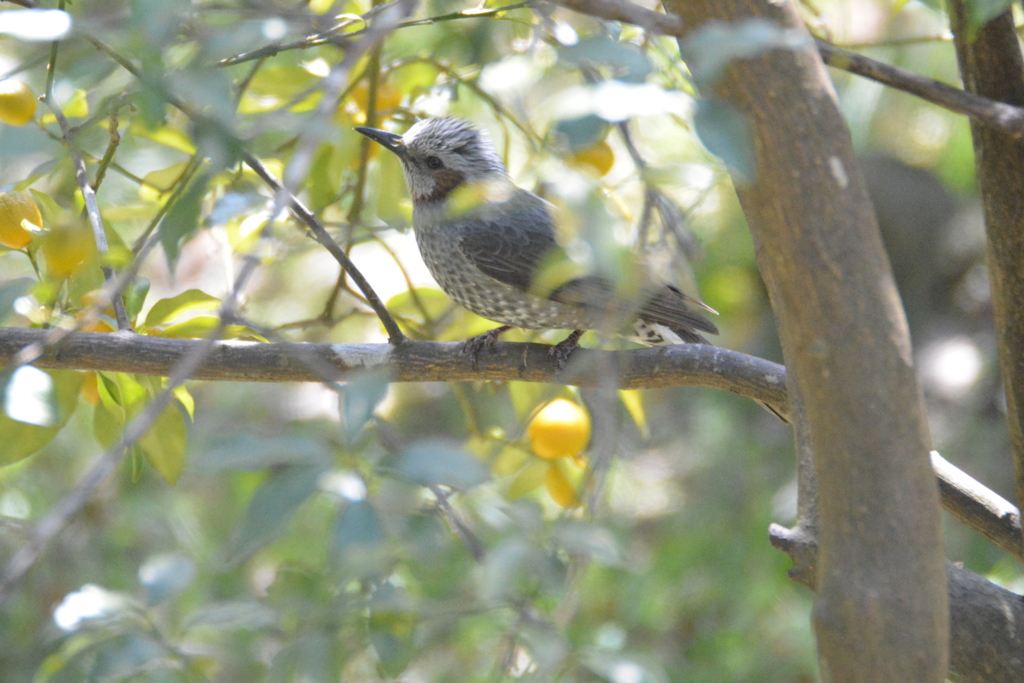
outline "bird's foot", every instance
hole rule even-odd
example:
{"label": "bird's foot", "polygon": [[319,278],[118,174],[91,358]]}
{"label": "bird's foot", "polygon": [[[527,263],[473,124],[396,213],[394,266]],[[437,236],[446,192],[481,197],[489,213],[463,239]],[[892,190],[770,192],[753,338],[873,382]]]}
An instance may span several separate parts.
{"label": "bird's foot", "polygon": [[478,356],[485,349],[489,351],[492,349],[494,344],[501,334],[512,328],[508,325],[503,325],[471,338],[464,342],[462,349],[462,353],[470,355],[473,369],[476,370]]}
{"label": "bird's foot", "polygon": [[579,345],[579,340],[584,333],[582,330],[574,330],[566,339],[551,347],[549,351],[549,355],[555,358],[557,370],[560,371],[564,369],[571,354]]}

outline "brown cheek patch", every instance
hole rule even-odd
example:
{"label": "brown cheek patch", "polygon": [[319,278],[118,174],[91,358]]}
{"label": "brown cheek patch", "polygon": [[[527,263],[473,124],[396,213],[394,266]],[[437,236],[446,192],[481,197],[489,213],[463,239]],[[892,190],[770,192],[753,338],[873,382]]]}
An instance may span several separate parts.
{"label": "brown cheek patch", "polygon": [[428,195],[419,200],[428,202],[441,200],[446,198],[457,188],[465,182],[465,176],[461,173],[447,169],[442,169],[437,171],[433,172],[432,176],[435,183],[435,191]]}

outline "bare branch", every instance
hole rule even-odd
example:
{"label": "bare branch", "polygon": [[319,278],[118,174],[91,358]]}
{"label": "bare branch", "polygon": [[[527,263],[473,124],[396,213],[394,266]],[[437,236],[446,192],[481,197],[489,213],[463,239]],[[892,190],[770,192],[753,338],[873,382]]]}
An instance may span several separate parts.
{"label": "bare branch", "polygon": [[326,248],[353,280],[380,319],[388,333],[390,343],[398,344],[407,339],[369,282],[345,252],[329,234],[316,217],[301,201],[285,189],[251,153],[243,152],[243,160],[251,168],[277,193],[285,192],[290,208],[311,230],[315,239]]}
{"label": "bare branch", "polygon": [[[332,44],[344,47],[349,40],[363,36],[367,29],[359,29],[345,33],[341,32],[359,22],[352,19],[347,19],[326,31],[286,44],[269,45],[252,51],[221,60],[216,66],[225,67],[274,56],[283,52],[293,50],[303,50],[326,44]],[[533,2],[520,2],[501,7],[482,9],[471,9],[423,19],[403,21],[397,24],[394,29],[425,25],[461,19],[474,19],[491,17],[501,13],[530,6]],[[376,6],[360,17],[365,22],[401,0],[391,2]]]}
{"label": "bare branch", "polygon": [[574,11],[611,21],[617,21],[637,25],[649,31],[679,37],[683,35],[683,22],[677,15],[657,12],[622,0],[558,0],[558,4]]}
{"label": "bare branch", "polygon": [[[1024,136],[1024,108],[973,94],[933,79],[851,52],[819,38],[814,39],[823,60],[830,66],[871,79],[893,88],[906,92],[951,111],[962,114],[1015,137]],[[676,14],[656,12],[622,0],[559,0],[558,4],[578,12],[608,20],[624,22],[640,26],[649,31],[679,37],[683,36],[684,24]]]}
{"label": "bare branch", "polygon": [[[70,127],[62,109],[54,97],[53,88],[59,42],[55,41],[52,44],[44,101],[53,113],[60,127],[66,145],[72,158],[76,180],[82,193],[87,214],[98,254],[102,260],[109,253],[106,235],[96,199],[95,191],[89,181],[87,170],[82,155],[74,141]],[[120,293],[115,293],[112,302],[119,331],[130,329],[130,322]],[[100,265],[107,285],[115,279],[113,271],[108,265]]]}
{"label": "bare branch", "polygon": [[932,465],[939,481],[940,495],[943,507],[965,525],[981,534],[1019,561],[1024,562],[1024,550],[1022,546],[1022,532],[1019,510],[1012,504],[941,457],[938,452],[932,451],[931,456]]}
{"label": "bare branch", "polygon": [[[191,379],[271,382],[336,380],[346,372],[369,368],[391,368],[394,382],[493,380],[571,384],[588,387],[601,387],[601,379],[584,372],[591,363],[601,361],[616,371],[620,388],[654,388],[691,385],[713,388],[782,406],[786,405],[785,368],[774,363],[729,350],[703,345],[683,345],[616,352],[581,349],[573,353],[573,364],[559,375],[547,344],[496,343],[491,353],[481,354],[474,372],[470,356],[462,354],[460,342],[426,342],[409,340],[398,346],[379,344],[268,344],[244,341],[218,341],[205,362],[190,375]],[[117,334],[77,333],[43,354],[34,364],[39,368],[120,371],[163,376],[202,341]],[[0,365],[9,361],[25,346],[45,339],[46,330],[0,327]],[[316,357],[333,370],[335,376],[326,378],[310,370],[297,358]]]}
{"label": "bare branch", "polygon": [[821,39],[815,39],[818,49],[825,63],[830,66],[862,76],[913,95],[953,112],[969,116],[974,120],[1018,138],[1024,133],[1024,109],[964,91],[936,80],[854,53],[831,44]]}
{"label": "bare branch", "polygon": [[[949,591],[950,623],[950,649],[949,674],[956,681],[985,681],[989,683],[1017,683],[1024,678],[1024,659],[1018,656],[1024,637],[1024,602],[1021,597],[952,562],[946,561],[946,572]],[[768,531],[772,545],[791,556],[794,564],[789,576],[814,590],[818,549],[817,535],[801,528],[789,529],[773,523]]]}
{"label": "bare branch", "polygon": [[[388,368],[394,381],[412,382],[489,380],[572,384],[585,387],[600,387],[600,379],[582,369],[597,364],[615,369],[619,388],[655,388],[695,386],[717,389],[778,406],[788,406],[786,369],[769,361],[711,346],[685,345],[620,352],[577,350],[568,371],[559,375],[545,345],[497,343],[491,353],[480,355],[475,371],[469,358],[459,353],[460,343],[408,341],[397,347],[381,344],[353,344],[263,343],[243,341],[215,341],[205,361],[194,369],[188,378],[215,381],[294,382],[335,382],[347,373],[368,368]],[[40,368],[129,372],[163,376],[171,373],[176,364],[205,342],[126,334],[76,333],[41,354],[33,364]],[[1020,560],[1021,521],[1016,507],[933,452],[932,462],[939,484],[943,506],[960,521]],[[0,328],[0,364],[12,363],[26,347],[42,348],[50,332],[36,329]],[[813,518],[801,521],[815,527]]]}

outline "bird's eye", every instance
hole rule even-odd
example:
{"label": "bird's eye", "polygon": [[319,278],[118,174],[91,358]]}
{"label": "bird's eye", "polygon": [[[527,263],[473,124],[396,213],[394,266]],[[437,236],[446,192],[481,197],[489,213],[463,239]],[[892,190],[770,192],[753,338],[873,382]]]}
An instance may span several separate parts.
{"label": "bird's eye", "polygon": [[429,156],[426,160],[426,164],[429,169],[436,170],[442,168],[444,164],[441,159],[436,156]]}

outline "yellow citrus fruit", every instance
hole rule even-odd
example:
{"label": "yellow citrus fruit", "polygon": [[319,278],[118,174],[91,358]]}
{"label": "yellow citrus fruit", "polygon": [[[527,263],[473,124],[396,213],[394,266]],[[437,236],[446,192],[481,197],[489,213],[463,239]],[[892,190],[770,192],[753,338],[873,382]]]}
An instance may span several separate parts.
{"label": "yellow citrus fruit", "polygon": [[5,79],[0,81],[0,122],[15,126],[20,126],[24,125],[33,119],[36,110],[37,102],[35,95],[27,85],[17,79]]}
{"label": "yellow citrus fruit", "polygon": [[563,399],[557,399],[546,406],[536,415],[527,428],[527,435],[534,453],[540,457],[552,460],[565,457],[573,457],[583,452],[589,443],[591,432],[591,424],[587,413],[576,403]]}
{"label": "yellow citrus fruit", "polygon": [[[383,111],[393,109],[401,103],[402,93],[396,85],[390,82],[378,83],[377,90],[376,111]],[[350,93],[351,100],[363,113],[367,109],[369,97],[369,85],[365,80],[355,86]]]}
{"label": "yellow citrus fruit", "polygon": [[98,390],[97,375],[95,372],[86,372],[84,378],[80,391],[81,395],[90,405],[94,406],[98,405],[100,398]]}
{"label": "yellow citrus fruit", "polygon": [[614,154],[609,144],[604,140],[600,140],[594,144],[576,151],[571,154],[572,163],[578,167],[588,167],[592,169],[600,176],[606,175],[611,169],[614,163]]}
{"label": "yellow citrus fruit", "polygon": [[95,254],[95,244],[91,230],[87,224],[82,223],[74,225],[56,228],[52,230],[43,237],[41,249],[45,258],[49,275],[59,279],[70,277],[88,260]]}
{"label": "yellow citrus fruit", "polygon": [[586,472],[585,468],[577,465],[566,459],[552,462],[545,474],[545,487],[552,499],[563,508],[572,508],[579,507],[582,503],[581,496]]}
{"label": "yellow citrus fruit", "polygon": [[[114,328],[107,319],[112,320],[115,318],[116,314],[112,305],[108,305],[103,309],[102,314],[108,319],[98,318],[89,323],[83,324],[81,328],[83,331],[104,333],[113,332]],[[102,290],[97,289],[85,293],[81,298],[80,302],[84,308],[79,314],[81,318],[89,309],[97,306],[103,293]]]}
{"label": "yellow citrus fruit", "polygon": [[28,245],[33,235],[22,226],[22,219],[38,227],[42,227],[42,217],[31,193],[11,191],[9,192],[0,192],[0,244],[13,249],[18,249]]}

